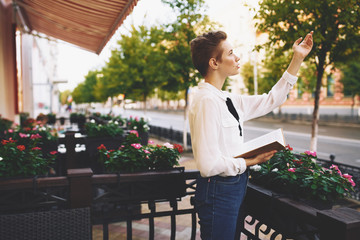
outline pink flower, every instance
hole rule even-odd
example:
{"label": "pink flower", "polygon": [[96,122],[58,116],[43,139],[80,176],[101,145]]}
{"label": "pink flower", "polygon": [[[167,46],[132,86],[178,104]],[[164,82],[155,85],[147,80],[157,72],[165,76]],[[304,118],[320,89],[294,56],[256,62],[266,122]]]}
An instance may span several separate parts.
{"label": "pink flower", "polygon": [[143,146],[142,145],[138,143],[135,143],[131,144],[131,146],[137,149],[139,149]]}
{"label": "pink flower", "polygon": [[9,134],[10,133],[13,133],[14,132],[13,129],[8,129]]}
{"label": "pink flower", "polygon": [[167,142],[163,144],[164,147],[165,145],[165,147],[173,149],[175,147],[173,145]]}
{"label": "pink flower", "polygon": [[154,144],[154,141],[150,140],[149,139],[148,144]]}
{"label": "pink flower", "polygon": [[351,184],[353,187],[356,185],[352,178],[352,176],[346,173],[342,175],[342,177],[346,178]]}
{"label": "pink flower", "polygon": [[355,183],[352,179],[348,179],[352,186],[354,187],[356,184]]}
{"label": "pink flower", "polygon": [[38,133],[36,134],[32,134],[30,137],[30,139],[35,139],[42,138]]}
{"label": "pink flower", "polygon": [[144,151],[146,154],[150,154],[150,152],[148,150],[144,149]]}
{"label": "pink flower", "polygon": [[295,168],[289,168],[288,171],[291,172],[295,172]]}
{"label": "pink flower", "polygon": [[138,138],[139,136],[138,131],[134,130],[132,130],[131,129],[130,134],[135,134]]}
{"label": "pink flower", "polygon": [[22,138],[27,138],[29,136],[27,134],[19,133],[19,136]]}
{"label": "pink flower", "polygon": [[137,117],[135,117],[135,121],[137,121],[138,123],[139,119],[138,117]]}
{"label": "pink flower", "polygon": [[352,176],[346,173],[342,175],[344,176],[343,177],[347,179],[352,179]]}
{"label": "pink flower", "polygon": [[316,152],[314,151],[305,151],[304,153],[311,156],[316,157]]}
{"label": "pink flower", "polygon": [[330,166],[330,169],[335,169],[341,177],[342,176],[343,176],[339,168],[338,167],[338,166],[333,164],[333,165]]}

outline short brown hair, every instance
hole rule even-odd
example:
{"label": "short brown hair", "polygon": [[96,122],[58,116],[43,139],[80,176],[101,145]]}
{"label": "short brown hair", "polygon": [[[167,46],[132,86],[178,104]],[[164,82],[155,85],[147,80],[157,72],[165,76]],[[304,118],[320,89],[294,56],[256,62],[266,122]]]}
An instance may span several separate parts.
{"label": "short brown hair", "polygon": [[221,41],[227,40],[227,34],[222,31],[211,31],[198,36],[190,42],[191,48],[192,60],[195,67],[200,73],[204,78],[207,74],[209,64],[209,60],[215,55],[216,60],[221,60],[222,50],[217,49],[217,48]]}

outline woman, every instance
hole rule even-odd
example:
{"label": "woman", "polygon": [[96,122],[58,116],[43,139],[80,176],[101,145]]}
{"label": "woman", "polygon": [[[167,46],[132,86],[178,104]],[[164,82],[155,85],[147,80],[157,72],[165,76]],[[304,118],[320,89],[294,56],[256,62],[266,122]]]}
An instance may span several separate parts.
{"label": "woman", "polygon": [[225,240],[231,240],[235,238],[237,221],[241,222],[241,218],[237,217],[241,215],[240,208],[245,195],[248,178],[247,167],[268,161],[276,151],[267,152],[248,159],[234,158],[243,144],[243,122],[266,114],[286,101],[287,95],[297,80],[296,76],[301,64],[306,56],[310,53],[313,45],[312,32],[306,35],[305,39],[300,38],[293,44],[293,57],[287,69],[281,78],[273,87],[271,91],[267,94],[252,96],[235,95],[221,90],[226,78],[239,73],[239,57],[234,54],[231,44],[227,40],[227,34],[221,31],[212,31],[199,36],[191,41],[191,50],[194,67],[204,76],[205,82],[199,83],[198,90],[193,99],[190,109],[189,116],[192,145],[195,160],[201,175],[198,179],[195,197],[202,239]]}

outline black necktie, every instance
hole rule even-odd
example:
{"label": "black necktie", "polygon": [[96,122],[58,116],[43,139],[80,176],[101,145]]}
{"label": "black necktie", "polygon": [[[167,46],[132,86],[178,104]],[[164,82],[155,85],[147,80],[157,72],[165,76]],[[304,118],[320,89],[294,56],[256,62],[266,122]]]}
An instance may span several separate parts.
{"label": "black necktie", "polygon": [[226,103],[226,104],[228,108],[228,109],[232,115],[233,115],[238,122],[239,124],[240,136],[242,136],[242,130],[239,119],[239,116],[233,104],[231,99],[229,98],[227,98]]}

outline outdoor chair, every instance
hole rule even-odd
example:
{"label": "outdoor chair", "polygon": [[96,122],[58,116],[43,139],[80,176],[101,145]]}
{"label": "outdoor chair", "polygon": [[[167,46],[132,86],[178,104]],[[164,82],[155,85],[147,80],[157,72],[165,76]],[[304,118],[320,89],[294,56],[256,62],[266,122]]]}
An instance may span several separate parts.
{"label": "outdoor chair", "polygon": [[90,210],[89,208],[79,208],[75,209],[71,209],[39,212],[23,213],[7,215],[0,215],[0,239],[13,240],[62,240],[66,239],[77,240],[88,240],[92,239],[91,227]]}

